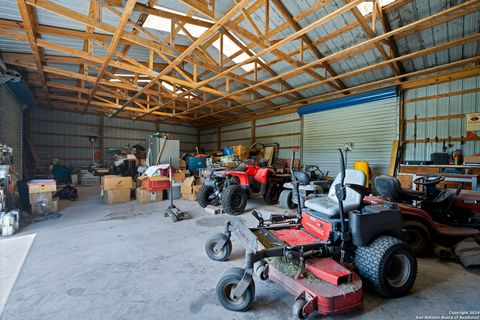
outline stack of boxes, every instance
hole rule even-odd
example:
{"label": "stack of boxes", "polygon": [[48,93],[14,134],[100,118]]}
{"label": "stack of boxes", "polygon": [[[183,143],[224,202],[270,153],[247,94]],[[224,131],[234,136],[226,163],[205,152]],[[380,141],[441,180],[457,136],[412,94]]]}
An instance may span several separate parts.
{"label": "stack of boxes", "polygon": [[56,184],[55,180],[51,179],[47,179],[45,180],[31,180],[28,184],[29,196],[29,200],[32,210],[32,214],[43,214],[50,213],[58,211],[58,200],[53,200],[53,194],[57,192]]}
{"label": "stack of boxes", "polygon": [[181,189],[182,198],[188,200],[192,201],[196,201],[197,199],[197,195],[199,191],[202,186],[202,182],[200,178],[196,178],[195,176],[191,176],[191,177],[186,178],[182,184]]}
{"label": "stack of boxes", "polygon": [[249,157],[249,151],[247,147],[243,145],[232,146],[234,156],[235,155],[237,155],[239,160],[247,160]]}
{"label": "stack of boxes", "polygon": [[169,178],[165,176],[156,176],[152,177],[142,176],[137,178],[136,198],[137,202],[144,204],[163,200],[163,191],[169,188]]}
{"label": "stack of boxes", "polygon": [[132,178],[128,176],[128,177],[117,176],[113,175],[107,175],[102,177],[102,192],[105,204],[109,205],[119,203],[129,202],[131,194],[132,186]]}

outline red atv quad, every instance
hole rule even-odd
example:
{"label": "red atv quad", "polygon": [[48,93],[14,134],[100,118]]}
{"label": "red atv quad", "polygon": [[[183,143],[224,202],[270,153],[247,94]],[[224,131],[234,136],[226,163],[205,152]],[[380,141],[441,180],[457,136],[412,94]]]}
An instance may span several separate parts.
{"label": "red atv quad", "polygon": [[[303,212],[299,205],[296,215],[272,215],[266,222],[257,210],[252,213],[259,221],[258,227],[250,228],[236,221],[227,222],[225,233],[217,234],[210,238],[205,245],[207,255],[213,260],[224,261],[228,259],[232,248],[230,237],[233,232],[246,245],[245,268],[232,268],[224,274],[217,284],[216,297],[220,304],[230,311],[246,311],[252,306],[255,293],[254,273],[262,280],[269,279],[278,284],[295,297],[293,312],[300,319],[312,319],[320,315],[336,315],[347,312],[363,304],[362,280],[378,293],[386,297],[399,297],[407,294],[415,282],[417,267],[416,259],[408,246],[400,240],[402,220],[402,215],[393,203],[384,205],[363,205],[362,198],[371,191],[364,186],[366,179],[365,174],[358,170],[345,170],[343,153],[340,149],[341,159],[341,171],[330,188],[328,196],[306,200]],[[297,191],[299,183],[292,174],[292,180]]]}
{"label": "red atv quad", "polygon": [[277,174],[275,170],[267,167],[266,161],[262,160],[259,164],[247,162],[243,170],[232,170],[220,171],[208,170],[203,172],[203,184],[197,196],[197,201],[201,207],[205,207],[209,205],[221,205],[226,212],[234,215],[242,213],[246,206],[248,198],[254,193],[262,195],[266,204],[271,205],[277,203],[283,184],[291,179],[289,174]]}
{"label": "red atv quad", "polygon": [[455,192],[435,187],[439,183],[445,179],[440,175],[430,175],[415,179],[414,183],[422,185],[425,192],[402,188],[398,179],[390,176],[380,176],[375,179],[375,184],[379,197],[372,196],[364,198],[367,204],[382,204],[386,201],[395,202],[402,213],[403,217],[404,240],[409,244],[415,254],[420,255],[427,253],[434,247],[436,255],[447,258],[453,254],[448,250],[463,238],[480,236],[480,193],[471,191],[462,191],[462,184]]}

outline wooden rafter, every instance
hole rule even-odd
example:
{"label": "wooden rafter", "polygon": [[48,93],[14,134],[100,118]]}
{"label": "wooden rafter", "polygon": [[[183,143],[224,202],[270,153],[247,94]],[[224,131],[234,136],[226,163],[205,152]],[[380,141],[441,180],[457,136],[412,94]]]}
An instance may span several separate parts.
{"label": "wooden rafter", "polygon": [[[94,28],[88,25],[87,25],[85,29],[85,34],[87,34],[89,38],[84,39],[83,47],[83,51],[89,54],[93,54],[93,43],[91,35],[93,34]],[[96,0],[90,0],[89,11],[89,17],[96,19],[100,19],[101,9],[100,3]],[[80,73],[85,73],[83,74],[88,75],[88,64],[84,61],[80,65]],[[78,79],[78,83],[82,88],[86,87],[84,81]],[[77,96],[82,99],[82,93],[80,91]]]}
{"label": "wooden rafter", "polygon": [[50,104],[50,97],[46,83],[45,72],[44,74],[42,59],[42,54],[36,43],[36,32],[35,27],[36,23],[36,16],[33,8],[26,4],[25,0],[17,0],[17,5],[19,9],[20,14],[22,18],[25,32],[34,57],[35,64],[39,73],[40,73],[43,89],[46,95],[47,100]]}
{"label": "wooden rafter", "polygon": [[[237,12],[248,4],[249,0],[243,0],[236,5],[227,13],[212,26],[208,29],[193,43],[184,51],[178,56],[165,68],[159,73],[159,75],[152,80],[140,90],[139,90],[131,100],[127,101],[126,106],[134,99],[142,94],[146,88],[147,89],[157,80],[162,76],[166,74],[170,71],[187,56],[196,49],[196,47],[211,36],[221,28],[223,23],[229,19],[237,13]],[[150,109],[152,110],[145,113],[148,114],[159,108],[158,107]],[[116,114],[121,108],[112,115],[112,116]],[[197,85],[193,87],[197,89]],[[189,94],[192,92],[189,90]]]}
{"label": "wooden rafter", "polygon": [[[357,7],[353,7],[351,11],[355,18],[357,20],[367,36],[368,39],[372,39],[376,37],[376,32],[372,30],[372,29],[365,17],[361,13]],[[385,50],[381,42],[375,42],[374,45],[379,52],[386,61],[390,60],[393,56],[394,59],[395,57],[393,53],[391,58]],[[391,63],[390,66],[394,74],[398,75],[404,72],[401,66],[397,63]],[[387,38],[387,41],[391,40]],[[376,12],[376,10],[373,11]]]}
{"label": "wooden rafter", "polygon": [[[440,12],[429,17],[424,18],[407,25],[391,31],[392,32],[385,33],[374,38],[357,44],[332,54],[324,58],[310,63],[298,68],[295,70],[287,71],[281,75],[284,79],[289,76],[292,76],[298,73],[299,69],[302,69],[314,66],[338,56],[348,56],[352,51],[357,50],[362,50],[366,46],[390,37],[395,34],[403,32],[412,29],[414,29],[424,23],[428,22],[432,23],[436,22],[435,17],[447,13],[445,12],[452,13],[456,11],[456,10],[460,10],[471,5],[476,5],[477,10],[480,6],[477,1],[472,0],[445,10],[444,12]],[[268,84],[278,79],[273,78],[267,79],[253,86],[253,87],[264,84]],[[191,112],[194,108],[193,108],[183,112],[186,113]],[[234,92],[239,95],[243,90],[238,90],[240,91]],[[295,90],[300,90],[299,88],[295,88]],[[211,101],[216,103],[216,100]],[[391,61],[386,61],[389,63]]]}
{"label": "wooden rafter", "polygon": [[116,30],[111,41],[100,70],[98,73],[97,78],[91,90],[86,102],[84,111],[86,111],[97,89],[101,79],[102,79],[113,55],[116,50],[119,41],[126,25],[129,19],[130,15],[133,11],[134,6],[137,0],[128,0],[125,7],[119,22]]}
{"label": "wooden rafter", "polygon": [[[73,108],[89,103],[88,112],[92,111],[139,119],[166,119],[173,122],[182,121],[200,125],[219,124],[227,118],[248,119],[290,112],[302,104],[314,102],[394,84],[406,88],[449,80],[448,67],[455,79],[477,74],[479,69],[471,66],[480,60],[471,58],[423,70],[406,73],[401,63],[426,55],[480,41],[478,33],[415,52],[399,54],[395,41],[480,10],[479,1],[467,0],[405,26],[391,29],[386,14],[413,0],[398,0],[382,8],[375,0],[373,13],[362,16],[356,7],[357,1],[348,0],[345,6],[336,5],[335,11],[316,19],[307,19],[313,23],[305,24],[306,18],[334,0],[320,0],[293,16],[281,0],[232,0],[232,8],[236,10],[227,18],[215,10],[215,3],[209,0],[194,1],[183,0],[191,9],[185,13],[177,13],[155,6],[156,1],[150,1],[146,4],[134,3],[131,9],[142,15],[135,21],[127,17],[125,25],[132,27],[131,31],[118,32],[118,27],[100,19],[99,3],[122,20],[124,0],[90,0],[89,14],[85,15],[49,0],[19,0],[28,11],[38,7],[86,25],[83,31],[37,24],[34,14],[30,13],[29,23],[0,19],[0,36],[31,44],[33,54],[3,53],[5,63],[17,65],[33,72],[24,74],[41,106],[52,105]],[[339,51],[323,55],[319,50],[320,45],[358,27],[366,34],[366,40]],[[369,50],[377,50],[383,58],[357,70],[336,74],[330,65]],[[311,31],[341,14],[349,14],[350,10],[356,19],[331,33],[318,38],[309,37]],[[141,26],[149,14],[172,20],[172,36],[159,39],[157,34]],[[386,67],[392,68],[394,76],[387,79],[345,87],[349,78],[364,73],[380,70]],[[234,42],[238,48],[234,54],[225,55],[221,46],[219,58],[212,54],[209,47],[218,40],[220,34]],[[61,37],[82,39],[84,45],[81,50],[68,46],[70,41],[47,40],[41,36],[48,34]],[[142,62],[130,55],[132,47],[140,47],[147,52]],[[193,24],[207,29],[207,36],[195,37],[189,32]],[[285,53],[283,44],[299,41],[298,49]],[[291,87],[289,79],[299,76],[310,81]],[[100,56],[91,49],[94,43],[107,51],[107,55]],[[285,20],[282,24],[272,24],[269,18],[278,14]],[[255,11],[263,7],[265,22],[260,24]],[[62,66],[53,67],[55,63],[78,66],[78,73]],[[306,97],[301,95],[313,92],[316,87],[324,93]],[[238,64],[236,58],[245,53],[249,58]],[[315,56],[316,61],[304,60],[308,51]],[[253,71],[241,71],[243,66],[252,63]],[[45,50],[58,52],[58,56],[43,54]],[[194,17],[193,12],[198,12],[207,19]],[[78,81],[67,85],[64,79],[74,79]],[[190,40],[190,45],[185,45],[181,38]],[[282,33],[288,28],[295,33]],[[156,59],[164,60],[157,64]],[[163,83],[173,88],[164,87]],[[47,101],[52,96],[52,103]]]}
{"label": "wooden rafter", "polygon": [[[290,26],[297,32],[301,30],[302,28],[294,19],[291,14],[282,2],[281,0],[271,0],[285,18]],[[321,59],[325,57],[320,51],[313,43],[307,34],[303,34],[301,37],[302,40],[314,54],[317,59]],[[331,77],[338,75],[328,63],[324,63],[323,66],[328,72]],[[335,81],[341,89],[345,89],[346,88],[345,84],[341,81]]]}

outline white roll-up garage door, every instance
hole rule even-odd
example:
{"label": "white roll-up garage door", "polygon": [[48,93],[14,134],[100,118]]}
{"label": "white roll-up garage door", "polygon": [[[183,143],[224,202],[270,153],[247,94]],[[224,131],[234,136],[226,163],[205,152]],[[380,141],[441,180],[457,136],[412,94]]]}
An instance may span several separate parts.
{"label": "white roll-up garage door", "polygon": [[21,175],[22,167],[22,114],[21,103],[8,87],[4,84],[0,86],[0,143],[9,145],[14,151],[14,164],[17,170]]}
{"label": "white roll-up garage door", "polygon": [[399,97],[392,97],[386,99],[303,115],[303,165],[318,164],[322,170],[329,171],[331,176],[335,176],[339,171],[339,156],[338,149],[346,143],[353,142],[353,151],[348,154],[348,167],[352,167],[354,161],[368,161],[373,172],[374,176],[380,174],[386,174],[388,170],[391,151],[392,141],[398,139],[399,117]]}

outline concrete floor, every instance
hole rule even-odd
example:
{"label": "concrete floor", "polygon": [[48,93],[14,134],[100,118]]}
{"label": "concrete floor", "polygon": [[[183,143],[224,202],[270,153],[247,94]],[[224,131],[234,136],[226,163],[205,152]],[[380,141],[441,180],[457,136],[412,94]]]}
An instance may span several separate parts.
{"label": "concrete floor", "polygon": [[[204,241],[212,234],[223,230],[224,220],[233,218],[227,215],[211,216],[194,203],[182,200],[176,202],[177,206],[192,215],[193,219],[173,224],[170,219],[163,217],[163,212],[168,205],[168,201],[140,206],[133,202],[105,207],[95,188],[80,188],[80,202],[61,202],[63,216],[59,219],[39,222],[25,228],[16,237],[28,234],[37,234],[4,309],[1,320],[28,319],[86,319],[265,319],[291,319],[292,297],[273,283],[256,280],[256,299],[251,311],[244,313],[235,313],[224,310],[216,301],[213,291],[221,274],[231,266],[243,266],[243,251],[240,243],[234,239],[231,261],[220,263],[209,260],[204,252]],[[431,259],[420,259],[418,277],[411,294],[403,298],[392,300],[383,299],[366,290],[364,308],[335,319],[414,319],[418,316],[448,316],[450,311],[480,311],[480,269],[467,270],[457,264]],[[246,213],[236,218],[254,224],[251,215]],[[253,206],[260,206],[262,201],[253,201]],[[270,207],[266,209],[282,212],[279,208]]]}

